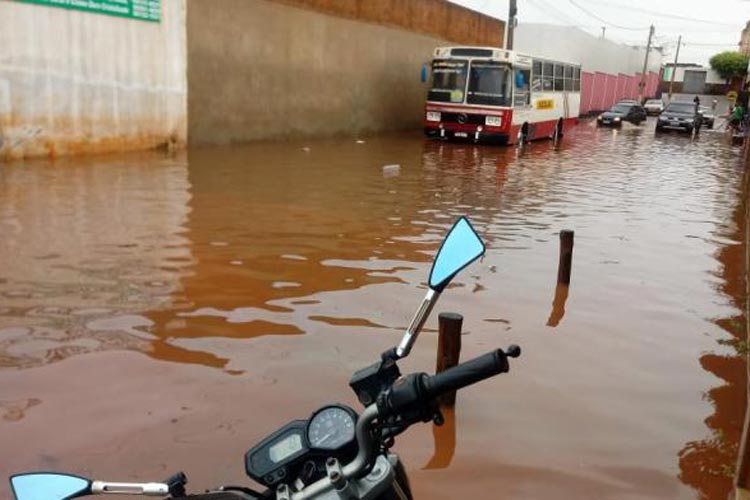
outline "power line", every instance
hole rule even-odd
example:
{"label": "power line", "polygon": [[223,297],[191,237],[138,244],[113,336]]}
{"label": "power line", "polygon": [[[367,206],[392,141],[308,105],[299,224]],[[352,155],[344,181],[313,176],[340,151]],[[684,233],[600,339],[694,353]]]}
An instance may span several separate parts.
{"label": "power line", "polygon": [[682,26],[674,25],[673,26],[660,24],[659,29],[663,31],[670,31],[690,33],[735,33],[739,30],[736,26],[730,27],[725,27],[724,29],[716,28],[689,29]]}
{"label": "power line", "polygon": [[541,13],[547,14],[551,11],[556,12],[558,20],[563,19],[561,20],[566,21],[567,26],[577,27],[583,29],[583,26],[578,25],[575,20],[571,21],[572,18],[567,14],[560,10],[556,7],[545,0],[528,0],[533,4],[534,4]]}
{"label": "power line", "polygon": [[569,0],[570,3],[588,15],[606,24],[619,29],[631,31],[647,31],[651,28],[648,27],[642,28],[627,27],[619,25],[612,23],[593,13],[587,9],[583,7],[574,0]]}
{"label": "power line", "polygon": [[[597,0],[595,3],[617,9],[625,10],[629,12],[639,12],[660,17],[675,19],[685,21],[708,24],[719,26],[731,27],[736,29],[737,25],[733,24],[707,20],[656,11],[636,7],[629,5],[626,6],[613,3],[607,1]],[[573,0],[569,0],[574,4]]]}
{"label": "power line", "polygon": [[700,43],[684,42],[683,45],[688,46],[711,47],[737,47],[740,45],[736,42],[732,43]]}
{"label": "power line", "polygon": [[[570,15],[553,5],[547,0],[529,0],[529,4],[533,6],[538,12],[554,20],[562,26],[577,28],[593,36],[600,36],[598,33],[594,35],[591,30],[599,31],[602,27],[600,24],[594,25],[581,24],[578,19],[572,19]],[[607,38],[611,41],[619,43],[628,43],[617,37],[613,38]],[[643,40],[636,43],[643,45]],[[615,25],[614,29],[618,30]]]}

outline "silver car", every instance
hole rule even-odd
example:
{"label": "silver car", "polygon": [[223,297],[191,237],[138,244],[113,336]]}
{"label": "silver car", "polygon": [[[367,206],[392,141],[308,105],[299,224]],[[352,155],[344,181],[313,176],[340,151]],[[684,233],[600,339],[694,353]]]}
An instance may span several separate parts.
{"label": "silver car", "polygon": [[702,124],[709,129],[714,129],[715,116],[714,112],[711,107],[703,106],[699,106],[698,112],[702,118]]}
{"label": "silver car", "polygon": [[658,115],[662,113],[664,109],[664,104],[662,100],[658,99],[648,99],[644,105],[645,111],[646,109],[647,114],[652,115]]}

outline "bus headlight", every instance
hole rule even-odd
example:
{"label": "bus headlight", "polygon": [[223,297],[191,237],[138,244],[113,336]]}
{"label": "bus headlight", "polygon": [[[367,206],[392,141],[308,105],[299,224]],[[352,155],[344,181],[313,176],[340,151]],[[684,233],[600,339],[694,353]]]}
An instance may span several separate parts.
{"label": "bus headlight", "polygon": [[485,120],[485,124],[488,126],[494,126],[498,127],[501,126],[502,122],[502,118],[499,116],[486,116]]}
{"label": "bus headlight", "polygon": [[439,112],[428,111],[426,114],[426,119],[427,121],[438,122],[441,120],[441,113]]}

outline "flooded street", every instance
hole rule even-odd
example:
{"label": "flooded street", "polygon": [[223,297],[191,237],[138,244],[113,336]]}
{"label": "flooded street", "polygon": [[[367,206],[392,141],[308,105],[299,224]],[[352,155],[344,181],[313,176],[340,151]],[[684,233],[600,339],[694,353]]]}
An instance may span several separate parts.
{"label": "flooded street", "polygon": [[[375,361],[381,352],[397,343],[424,294],[432,256],[456,217],[467,214],[487,245],[486,257],[465,270],[444,293],[410,357],[401,364],[402,372],[435,370],[437,311],[464,314],[463,360],[515,342],[524,350],[508,373],[461,392],[447,427],[415,426],[395,444],[409,471],[416,499],[468,498],[725,499],[730,490],[745,405],[744,231],[743,174],[738,151],[721,134],[704,131],[694,140],[678,134],[654,135],[651,118],[645,125],[609,131],[584,121],[557,146],[543,141],[523,149],[430,142],[417,134],[274,143],[196,150],[176,156],[147,154],[0,165],[0,443],[4,475],[28,469],[64,470],[111,480],[157,480],[184,469],[193,489],[245,482],[243,454],[251,446],[290,420],[306,417],[324,403],[341,402],[360,408],[347,384],[352,372]],[[576,230],[571,288],[555,290],[560,229]]]}

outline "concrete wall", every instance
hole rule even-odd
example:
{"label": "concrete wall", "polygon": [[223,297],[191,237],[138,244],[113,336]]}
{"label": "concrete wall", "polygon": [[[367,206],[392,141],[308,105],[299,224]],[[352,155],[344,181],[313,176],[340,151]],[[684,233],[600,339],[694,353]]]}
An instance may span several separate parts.
{"label": "concrete wall", "polygon": [[[279,1],[257,0],[188,0],[188,39],[189,135],[191,144],[216,144],[268,138],[352,134],[420,127],[426,87],[420,80],[420,66],[430,60],[433,49],[450,41],[480,44],[502,39],[502,23],[496,20],[486,20],[486,26],[494,26],[495,35],[452,27],[479,18],[468,10],[464,18],[459,15],[464,9],[445,6],[443,0],[400,1],[392,0],[297,0]],[[411,31],[438,25],[431,34]]]}
{"label": "concrete wall", "polygon": [[505,38],[504,23],[496,19],[444,0],[271,0],[279,3],[311,9],[319,12],[366,22],[372,22],[406,29],[412,32],[426,34],[461,44],[469,45],[502,46]]}
{"label": "concrete wall", "polygon": [[162,0],[162,22],[157,23],[4,0],[0,0],[0,160],[24,157],[150,148],[171,143],[185,143],[187,130],[185,0]]}

